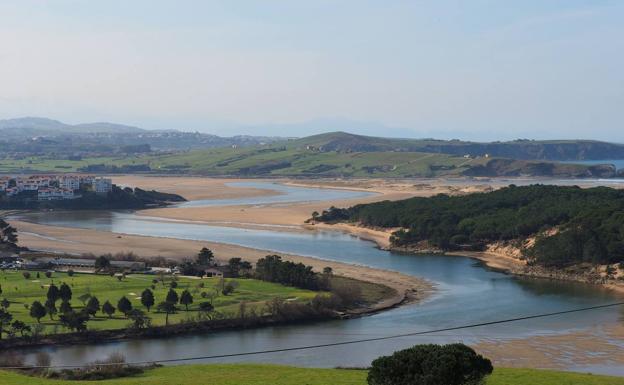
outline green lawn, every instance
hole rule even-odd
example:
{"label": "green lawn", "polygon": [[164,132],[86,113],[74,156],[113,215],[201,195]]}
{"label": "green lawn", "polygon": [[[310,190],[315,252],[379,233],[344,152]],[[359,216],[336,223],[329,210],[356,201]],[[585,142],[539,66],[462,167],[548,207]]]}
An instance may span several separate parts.
{"label": "green lawn", "polygon": [[69,160],[57,159],[46,156],[34,156],[21,159],[14,159],[8,158],[0,159],[0,172],[5,173],[42,172],[58,173],[75,172],[80,168],[90,165],[102,164],[111,165],[129,165],[144,164],[147,162],[140,158],[131,156],[113,157],[86,158],[82,160]]}
{"label": "green lawn", "polygon": [[211,175],[223,175],[246,174],[245,169],[282,162],[286,165],[274,170],[260,174],[269,176],[316,175],[347,175],[356,177],[379,176],[397,177],[404,176],[419,176],[423,177],[449,174],[456,175],[467,168],[469,164],[476,162],[459,157],[443,154],[434,154],[419,152],[395,152],[391,151],[342,153],[338,152],[312,152],[301,148],[275,146],[267,148],[220,148],[176,153],[164,155],[155,154],[136,156],[87,158],[75,161],[34,156],[23,159],[0,159],[0,173],[40,172],[74,172],[84,166],[102,164],[109,166],[149,165],[154,172],[187,172]]}
{"label": "green lawn", "polygon": [[[366,385],[366,370],[312,369],[265,365],[239,364],[237,365],[197,365],[165,367],[151,370],[140,376],[136,377],[93,382],[88,383],[108,385],[196,385],[203,384],[222,385]],[[624,378],[611,377],[583,374],[525,369],[496,369],[494,373],[487,381],[487,385],[624,385]],[[0,371],[0,384],[5,385],[57,385],[84,384],[86,381],[65,381],[51,380],[29,377],[14,373]]]}
{"label": "green lawn", "polygon": [[[16,318],[32,324],[37,322],[29,316],[29,310],[25,307],[37,299],[44,304],[48,286],[53,282],[60,287],[61,282],[66,282],[71,287],[73,294],[71,303],[74,308],[81,308],[84,304],[78,299],[82,294],[89,293],[97,297],[102,305],[108,299],[116,308],[118,299],[125,295],[135,307],[146,310],[141,304],[140,297],[142,291],[155,285],[154,294],[156,303],[163,301],[169,288],[169,278],[165,284],[151,282],[158,276],[134,274],[129,275],[122,281],[108,275],[76,274],[71,278],[65,273],[54,273],[49,280],[42,272],[38,279],[35,272],[31,272],[31,279],[25,279],[21,272],[7,271],[0,273],[0,283],[2,290],[0,297],[8,299],[11,303],[8,311]],[[302,301],[312,299],[318,293],[311,291],[250,279],[234,279],[239,285],[231,295],[224,296],[220,293],[212,299],[216,311],[228,314],[237,314],[240,302],[244,301],[248,303],[248,311],[252,307],[261,308],[267,300],[278,297],[288,300]],[[190,278],[180,278],[176,290],[179,294],[187,288],[195,298],[187,313],[181,305],[178,314],[170,315],[170,324],[197,315],[198,303],[210,300],[210,296],[220,292],[215,288],[220,283],[217,278],[194,279]],[[126,327],[130,322],[118,313],[110,320],[106,315],[98,313],[96,318],[91,319],[87,325],[89,329],[113,329]],[[52,320],[47,316],[41,320],[46,327],[45,333],[64,332],[58,323],[58,316]],[[153,325],[163,325],[165,321],[165,313],[156,313],[153,308],[150,315]],[[202,292],[207,294],[207,298],[202,298]]]}

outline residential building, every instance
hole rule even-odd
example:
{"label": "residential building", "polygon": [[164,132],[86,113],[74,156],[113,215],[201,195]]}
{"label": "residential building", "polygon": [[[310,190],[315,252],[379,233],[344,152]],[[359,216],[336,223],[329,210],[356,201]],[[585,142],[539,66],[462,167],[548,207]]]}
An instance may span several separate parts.
{"label": "residential building", "polygon": [[84,189],[88,189],[100,194],[112,191],[112,180],[108,178],[97,178],[91,175],[32,175],[30,176],[6,177],[7,176],[0,177],[0,192],[4,192],[9,196],[17,195],[22,192],[36,192],[39,200],[49,200],[72,199],[80,197],[77,190]]}
{"label": "residential building", "polygon": [[93,182],[93,187],[95,192],[100,194],[104,194],[109,192],[112,191],[112,180],[108,178],[96,178]]}
{"label": "residential building", "polygon": [[79,176],[71,175],[63,175],[59,180],[59,187],[72,190],[76,190],[80,189],[80,178]]}
{"label": "residential building", "polygon": [[38,190],[38,200],[42,201],[49,200],[53,200],[74,199],[80,197],[75,194],[74,190],[63,188],[47,188]]}

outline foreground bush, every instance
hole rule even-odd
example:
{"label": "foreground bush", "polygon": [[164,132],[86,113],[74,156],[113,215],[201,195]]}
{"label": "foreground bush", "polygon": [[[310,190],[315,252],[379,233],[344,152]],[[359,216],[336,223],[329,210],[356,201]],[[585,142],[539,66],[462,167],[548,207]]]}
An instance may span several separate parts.
{"label": "foreground bush", "polygon": [[468,346],[460,344],[441,345],[418,345],[408,349],[396,352],[391,356],[380,357],[374,361],[368,375],[368,385],[473,385],[482,383],[485,376],[491,374],[493,370],[491,362],[477,353]]}

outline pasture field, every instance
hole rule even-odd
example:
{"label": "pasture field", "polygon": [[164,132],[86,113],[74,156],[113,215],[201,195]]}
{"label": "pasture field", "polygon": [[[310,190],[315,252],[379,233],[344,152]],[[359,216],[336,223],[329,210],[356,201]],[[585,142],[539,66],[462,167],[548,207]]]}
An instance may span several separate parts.
{"label": "pasture field", "polygon": [[[144,289],[149,288],[153,291],[156,304],[165,300],[171,284],[171,277],[155,283],[160,277],[154,275],[130,274],[120,281],[118,278],[107,275],[82,274],[76,273],[71,277],[66,273],[54,272],[49,279],[41,272],[30,272],[31,276],[27,279],[19,271],[2,271],[0,275],[0,299],[6,299],[11,303],[7,310],[13,315],[13,319],[21,320],[29,324],[35,324],[36,320],[30,316],[28,307],[35,301],[45,303],[48,286],[53,283],[58,287],[64,282],[68,284],[72,291],[72,298],[70,302],[73,308],[79,310],[85,305],[79,298],[86,293],[97,297],[101,305],[108,300],[115,308],[119,299],[124,296],[131,301],[133,307],[148,312],[141,303],[140,296]],[[217,278],[209,278],[199,279],[179,277],[175,290],[179,295],[186,289],[190,291],[193,297],[188,313],[183,305],[178,305],[179,311],[169,316],[169,322],[174,323],[197,316],[200,302],[212,301],[216,312],[234,315],[238,313],[241,302],[245,302],[249,311],[253,306],[260,312],[266,302],[277,297],[290,301],[308,301],[319,293],[310,291],[252,279],[226,279],[226,282],[235,281],[238,285],[232,294],[226,296],[221,293],[221,281]],[[87,328],[93,330],[116,329],[127,327],[130,321],[117,311],[111,318],[99,311],[96,316],[88,321]],[[58,321],[58,316],[50,317],[46,316],[40,320],[45,327],[44,333],[64,332]],[[165,314],[157,312],[154,307],[148,314],[153,325],[165,325]],[[57,309],[61,303],[60,299],[57,303]]]}
{"label": "pasture field", "polygon": [[[228,385],[366,385],[367,372],[363,370],[321,369],[299,368],[269,365],[242,364],[221,365],[196,365],[163,367],[147,371],[143,374],[135,377],[89,382],[105,385],[195,385],[199,384]],[[624,378],[565,372],[548,371],[544,370],[499,368],[486,380],[486,385],[624,385]],[[12,372],[0,371],[0,383],[4,385],[67,385],[88,383],[86,381],[74,381],[52,380],[26,376]]]}

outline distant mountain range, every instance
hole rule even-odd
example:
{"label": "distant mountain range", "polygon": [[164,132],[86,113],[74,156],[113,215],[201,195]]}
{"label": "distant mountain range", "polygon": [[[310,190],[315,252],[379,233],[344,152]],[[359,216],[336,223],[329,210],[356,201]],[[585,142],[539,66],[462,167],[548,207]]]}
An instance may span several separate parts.
{"label": "distant mountain range", "polygon": [[80,134],[95,133],[114,133],[118,134],[127,133],[140,133],[148,131],[137,127],[105,122],[90,123],[73,125],[68,124],[52,119],[36,117],[23,117],[25,118],[8,119],[0,120],[0,130],[5,135],[15,136],[15,138],[25,138],[38,135]]}
{"label": "distant mountain range", "polygon": [[239,136],[225,137],[195,132],[186,132],[175,130],[149,130],[127,125],[105,122],[87,123],[72,125],[46,118],[34,117],[0,120],[0,150],[11,152],[43,154],[50,153],[112,153],[121,151],[123,147],[134,146],[149,146],[150,149],[158,151],[177,151],[195,149],[236,146],[251,146],[269,143],[286,139],[278,137],[237,135]]}

